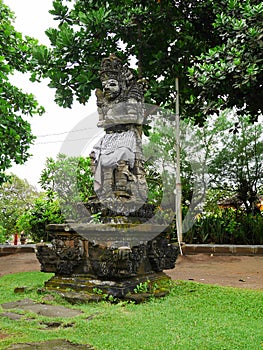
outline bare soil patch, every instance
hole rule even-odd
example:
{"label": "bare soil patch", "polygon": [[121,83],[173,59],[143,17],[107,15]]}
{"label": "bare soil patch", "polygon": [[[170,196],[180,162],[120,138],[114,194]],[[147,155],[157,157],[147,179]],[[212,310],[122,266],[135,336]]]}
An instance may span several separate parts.
{"label": "bare soil patch", "polygon": [[179,256],[177,260],[176,266],[174,269],[164,271],[175,280],[191,280],[202,283],[209,284],[214,284],[224,286],[263,290],[263,256],[219,256],[204,254],[195,254],[197,255]]}

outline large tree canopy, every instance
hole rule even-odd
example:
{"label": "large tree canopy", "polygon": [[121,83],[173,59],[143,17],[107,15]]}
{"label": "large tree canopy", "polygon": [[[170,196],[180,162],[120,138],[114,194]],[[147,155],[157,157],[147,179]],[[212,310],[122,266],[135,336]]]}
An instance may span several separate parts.
{"label": "large tree canopy", "polygon": [[50,51],[44,47],[35,51],[35,57],[39,63],[39,70],[42,75],[51,78],[50,86],[56,89],[56,103],[67,108],[72,105],[75,96],[80,103],[86,103],[92,90],[99,86],[98,74],[99,66],[102,58],[114,52],[126,60],[132,56],[136,57],[138,65],[137,73],[148,80],[150,88],[146,96],[146,101],[173,109],[174,105],[175,77],[180,77],[180,86],[181,112],[182,116],[194,116],[198,122],[203,119],[204,111],[210,112],[219,107],[217,101],[223,102],[227,96],[227,106],[243,106],[245,101],[249,113],[255,115],[260,107],[262,97],[260,87],[262,76],[261,56],[262,32],[260,15],[262,15],[262,2],[254,0],[239,1],[233,0],[222,0],[215,2],[211,0],[174,1],[170,0],[155,1],[129,0],[80,0],[74,1],[56,0],[52,3],[54,7],[50,12],[58,22],[58,28],[46,30],[52,46]]}
{"label": "large tree canopy", "polygon": [[213,25],[221,40],[221,45],[215,45],[198,57],[194,59],[194,65],[188,70],[195,85],[201,87],[200,100],[200,107],[203,107],[209,111],[213,110],[217,110],[219,106],[224,107],[231,107],[236,106],[243,109],[255,119],[260,112],[263,112],[263,91],[262,87],[263,75],[263,29],[262,25],[263,15],[263,2],[256,0],[248,0],[244,1],[230,0],[216,1],[213,10],[216,16],[216,19]]}
{"label": "large tree canopy", "polygon": [[22,34],[16,31],[13,25],[14,15],[6,5],[0,0],[0,141],[1,145],[0,168],[0,183],[4,181],[5,176],[4,171],[12,166],[12,162],[19,164],[24,163],[29,156],[28,149],[34,138],[31,132],[30,124],[24,118],[25,115],[42,114],[43,108],[38,106],[37,102],[32,94],[27,94],[10,83],[9,79],[11,74],[13,74],[15,70],[24,73],[33,70],[32,61],[32,49],[37,45],[37,41],[29,37],[23,38]]}
{"label": "large tree canopy", "polygon": [[85,103],[94,89],[100,86],[98,74],[100,62],[102,58],[114,52],[125,60],[132,56],[136,57],[138,64],[137,74],[139,78],[143,77],[148,80],[150,88],[146,96],[146,101],[173,108],[174,104],[175,78],[180,77],[180,84],[182,113],[186,115],[190,113],[196,116],[201,115],[191,103],[196,92],[194,86],[190,88],[187,70],[192,59],[215,44],[221,44],[221,39],[215,31],[213,24],[216,18],[212,10],[214,4],[211,0],[189,1],[163,1],[114,0],[110,1],[98,0],[76,0],[72,6],[71,1],[55,0],[51,12],[59,23],[58,29],[50,29],[46,31],[52,46],[51,51],[44,47],[35,51],[35,57],[39,63],[39,69],[43,75],[50,78],[50,86],[56,89],[56,101],[60,106],[71,107],[74,95],[80,103]]}

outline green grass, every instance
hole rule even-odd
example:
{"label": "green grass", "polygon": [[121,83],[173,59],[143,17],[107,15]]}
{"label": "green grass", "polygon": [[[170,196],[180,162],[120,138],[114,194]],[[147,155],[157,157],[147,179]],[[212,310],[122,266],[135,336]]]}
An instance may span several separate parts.
{"label": "green grass", "polygon": [[[173,349],[194,350],[217,349],[242,350],[263,349],[263,292],[238,289],[199,284],[192,282],[182,282],[175,282],[170,295],[162,299],[152,300],[146,303],[137,305],[131,304],[110,304],[106,302],[72,306],[58,297],[50,303],[54,303],[82,310],[82,314],[73,318],[49,318],[24,312],[24,317],[17,321],[2,317],[0,323],[1,332],[10,336],[0,340],[0,349],[6,349],[10,344],[26,342],[37,342],[50,339],[66,339],[72,342],[92,345],[98,350],[166,350]],[[51,275],[38,272],[31,272],[3,276],[0,280],[0,303],[27,298],[42,302],[44,295],[37,293],[37,288],[42,287],[45,280],[49,279]],[[62,326],[54,330],[43,330],[40,321],[62,321]],[[27,286],[28,290],[22,294],[13,293],[14,287]],[[65,327],[70,323],[74,323],[73,327]]]}

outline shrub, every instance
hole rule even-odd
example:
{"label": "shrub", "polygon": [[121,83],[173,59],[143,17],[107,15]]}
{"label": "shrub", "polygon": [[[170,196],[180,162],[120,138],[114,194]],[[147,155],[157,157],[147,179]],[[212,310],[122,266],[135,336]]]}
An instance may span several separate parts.
{"label": "shrub", "polygon": [[233,244],[263,244],[263,216],[259,213],[255,215],[245,213],[241,210],[235,210],[230,208],[221,210],[216,213],[209,213],[203,214],[196,218],[196,221],[194,225],[189,231],[185,233],[183,238],[185,242],[190,244],[195,243]]}
{"label": "shrub", "polygon": [[41,197],[37,199],[36,198],[33,208],[21,215],[18,220],[17,225],[19,232],[24,231],[25,235],[30,238],[35,242],[45,241],[49,241],[48,234],[46,230],[46,225],[51,223],[56,224],[63,223],[64,219],[60,209],[58,201],[56,200],[51,201]]}
{"label": "shrub", "polygon": [[1,244],[5,243],[7,239],[6,235],[6,231],[3,227],[3,226],[0,225],[0,244]]}

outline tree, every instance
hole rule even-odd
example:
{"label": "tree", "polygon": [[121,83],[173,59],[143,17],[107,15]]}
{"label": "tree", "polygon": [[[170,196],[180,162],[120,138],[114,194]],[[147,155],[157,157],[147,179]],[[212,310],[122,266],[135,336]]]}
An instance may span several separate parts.
{"label": "tree", "polygon": [[12,24],[14,19],[14,15],[6,5],[0,0],[0,86],[0,140],[1,146],[0,169],[0,185],[5,179],[5,170],[11,167],[13,161],[17,164],[22,164],[27,160],[30,155],[28,151],[30,145],[34,139],[29,122],[23,118],[27,115],[42,114],[44,110],[43,107],[39,107],[37,102],[32,94],[23,93],[23,91],[10,83],[9,77],[16,71],[24,73],[33,71],[32,56],[32,51],[37,45],[37,40],[28,37],[23,38],[21,33],[17,32]]}
{"label": "tree", "polygon": [[230,0],[218,1],[214,3],[213,12],[216,16],[213,26],[221,41],[219,45],[215,43],[208,51],[206,48],[200,56],[194,58],[192,67],[189,67],[190,80],[193,82],[195,86],[200,88],[199,98],[195,99],[198,105],[204,112],[209,113],[213,111],[217,111],[219,107],[224,108],[231,108],[235,106],[241,109],[240,112],[251,116],[253,120],[257,119],[259,113],[263,111],[263,92],[262,88],[263,72],[263,58],[262,54],[263,42],[262,38],[263,34],[262,22],[263,6],[263,2],[256,0],[248,0],[244,1]]}
{"label": "tree", "polygon": [[86,158],[82,157],[68,157],[63,154],[58,154],[57,159],[47,158],[45,166],[41,174],[40,183],[43,190],[45,190],[49,198],[57,198],[63,202],[68,202],[87,201],[89,197],[95,194],[93,187],[93,176],[91,168],[91,162],[89,157]]}
{"label": "tree", "polygon": [[49,86],[56,89],[56,102],[63,107],[70,107],[75,96],[80,103],[85,103],[94,89],[100,87],[99,75],[100,63],[103,58],[114,52],[126,61],[133,55],[138,61],[137,77],[148,79],[150,88],[146,96],[146,102],[164,106],[174,109],[175,76],[180,78],[181,92],[180,96],[183,115],[194,115],[198,118],[202,118],[200,111],[195,108],[194,97],[198,91],[194,86],[190,87],[187,71],[192,59],[216,44],[220,44],[221,40],[213,26],[216,16],[213,10],[214,3],[210,0],[190,1],[183,0],[173,1],[164,0],[160,1],[118,0],[109,1],[99,0],[78,0],[72,5],[62,0],[54,0],[53,8],[50,12],[58,22],[58,28],[51,28],[46,31],[52,46],[50,50],[43,46],[36,49],[33,55],[39,64],[39,77],[47,77],[51,80]]}
{"label": "tree", "polygon": [[[237,198],[243,202],[247,213],[254,213],[256,209],[257,196],[259,192],[260,188],[263,184],[263,128],[262,123],[256,122],[251,125],[249,116],[239,116],[235,115],[230,118],[227,114],[223,114],[218,119],[227,126],[226,127],[217,143],[218,149],[214,148],[211,160],[209,166],[210,182],[214,187],[221,188],[237,195]],[[229,123],[233,126],[229,130]]]}
{"label": "tree", "polygon": [[50,86],[56,89],[56,102],[63,107],[72,106],[74,95],[80,103],[86,103],[92,90],[99,87],[98,71],[101,59],[114,51],[122,58],[127,60],[132,56],[138,60],[138,78],[144,77],[148,80],[150,88],[146,96],[146,102],[174,109],[175,78],[180,77],[180,103],[182,116],[194,116],[197,121],[203,121],[205,112],[208,115],[220,105],[228,107],[246,105],[246,113],[255,116],[262,105],[261,83],[262,79],[262,31],[261,20],[263,4],[258,0],[247,0],[242,2],[235,0],[222,0],[215,2],[211,0],[189,1],[182,0],[174,1],[163,0],[159,1],[130,1],[78,0],[73,6],[62,0],[56,0],[52,3],[54,7],[50,12],[59,23],[58,29],[48,29],[46,33],[51,41],[52,49],[48,50],[44,47],[35,50],[35,57],[38,61],[40,74],[51,79]]}
{"label": "tree", "polygon": [[[204,195],[208,190],[213,193],[220,191],[221,199],[235,195],[244,205],[247,213],[256,211],[256,204],[258,200],[258,194],[262,191],[263,183],[263,127],[261,121],[251,124],[251,117],[240,115],[233,110],[220,111],[219,117],[215,114],[209,117],[202,126],[196,125],[194,120],[190,119],[181,122],[181,173],[183,196],[183,204],[191,203],[191,211],[200,210],[200,205],[204,204]],[[174,167],[176,154],[175,147],[174,119],[166,113],[161,119],[159,111],[159,118],[150,131],[148,141],[143,149],[147,160],[153,158],[155,169],[167,169],[170,174],[176,173]],[[170,192],[175,189],[175,182],[172,182],[172,177],[166,176]]]}
{"label": "tree", "polygon": [[95,194],[93,186],[93,177],[90,157],[69,157],[63,154],[59,154],[56,160],[49,158],[47,159],[45,167],[42,172],[40,182],[42,189],[46,191],[49,202],[57,201],[59,204],[62,212],[66,219],[73,220],[71,219],[78,220],[82,208],[85,210],[81,204],[87,202],[89,198]]}
{"label": "tree", "polygon": [[[186,119],[180,123],[180,148],[181,162],[180,166],[182,190],[182,202],[184,207],[190,205],[190,209],[188,217],[192,217],[199,213],[203,203],[206,190],[207,182],[205,178],[206,172],[206,152],[202,132],[203,128],[196,126],[192,120]],[[162,191],[161,195],[163,195],[162,202],[165,207],[174,208],[175,202],[176,178],[176,149],[175,116],[170,112],[164,109],[158,109],[158,114],[156,118],[153,118],[149,132],[149,136],[144,147],[144,153],[147,160],[152,161],[154,168],[162,173],[162,178],[158,179],[161,183],[160,187]]]}
{"label": "tree", "polygon": [[0,186],[0,224],[7,238],[12,234],[16,233],[17,229],[16,224],[18,219],[20,215],[27,211],[31,208],[34,201],[39,195],[35,188],[29,184],[26,180],[22,180],[15,175],[11,175],[8,181],[4,183]]}

